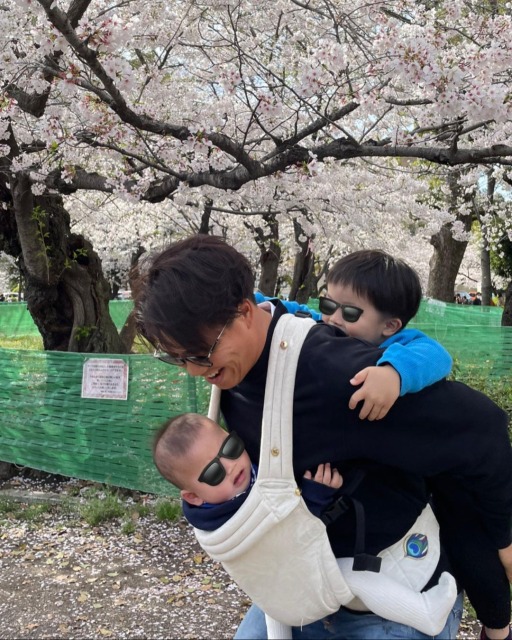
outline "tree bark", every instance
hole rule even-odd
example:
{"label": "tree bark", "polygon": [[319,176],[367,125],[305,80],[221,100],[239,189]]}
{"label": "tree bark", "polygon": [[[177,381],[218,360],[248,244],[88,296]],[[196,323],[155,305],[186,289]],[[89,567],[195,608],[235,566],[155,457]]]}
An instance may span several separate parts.
{"label": "tree bark", "polygon": [[507,287],[505,294],[505,298],[504,309],[501,321],[501,326],[512,326],[512,282],[510,282]]}
{"label": "tree bark", "polygon": [[30,189],[30,181],[27,174],[20,172],[12,177],[11,183],[1,185],[7,194],[7,209],[3,212],[6,219],[0,238],[0,249],[17,259],[25,282],[25,298],[28,309],[42,337],[44,350],[53,350],[110,353],[124,353],[125,349],[109,313],[108,305],[110,294],[109,285],[103,274],[100,260],[90,243],[82,236],[71,233],[69,216],[59,195],[33,196]]}
{"label": "tree bark", "polygon": [[262,216],[264,221],[264,228],[255,226],[248,221],[244,221],[244,225],[251,231],[260,251],[260,277],[257,285],[260,292],[267,296],[275,296],[277,291],[278,274],[281,257],[281,248],[279,240],[279,225],[275,214],[269,213]]}
{"label": "tree bark", "polygon": [[453,302],[454,297],[455,281],[468,243],[455,240],[452,235],[451,226],[444,225],[438,233],[433,236],[430,241],[434,248],[433,254],[430,260],[430,266],[427,289],[427,295],[432,298],[447,302]]}
{"label": "tree bark", "polygon": [[302,304],[307,304],[313,290],[315,289],[316,283],[314,275],[314,254],[312,250],[312,244],[313,236],[307,236],[298,220],[294,218],[294,233],[296,242],[299,246],[299,250],[295,255],[295,260],[292,284],[290,289],[289,300],[295,300]]}
{"label": "tree bark", "polygon": [[[491,260],[488,240],[487,239],[487,226],[482,220],[482,216],[479,214],[479,218],[482,235],[482,246],[480,258],[481,266],[481,284],[482,304],[490,307],[492,295]],[[491,209],[494,203],[494,196],[496,184],[492,168],[487,173],[487,200]]]}
{"label": "tree bark", "polygon": [[[447,302],[453,302],[454,296],[455,282],[468,242],[454,240],[450,223],[442,227],[439,232],[432,236],[430,242],[435,248],[430,260],[430,266],[427,289],[427,295],[432,298]],[[449,174],[448,183],[450,190],[450,200],[449,207],[451,212],[457,215],[460,192],[459,180],[460,172],[456,170]],[[471,227],[471,216],[464,216],[463,221],[465,230],[469,231]]]}
{"label": "tree bark", "polygon": [[[120,332],[120,337],[123,343],[124,348],[126,352],[131,352],[137,334],[137,330],[135,314],[135,310],[132,309],[125,322]],[[139,275],[139,260],[146,250],[141,244],[131,256],[129,276],[130,291],[133,288],[132,284]]]}

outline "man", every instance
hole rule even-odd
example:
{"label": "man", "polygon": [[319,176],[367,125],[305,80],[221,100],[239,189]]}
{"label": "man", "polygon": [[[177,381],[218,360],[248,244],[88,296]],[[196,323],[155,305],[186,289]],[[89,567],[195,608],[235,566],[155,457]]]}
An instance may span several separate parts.
{"label": "man", "polygon": [[[364,425],[347,406],[354,390],[349,381],[359,371],[376,363],[383,350],[346,336],[340,329],[319,323],[308,334],[299,359],[294,396],[294,469],[297,479],[326,460],[341,471],[348,484],[354,476],[354,470],[364,466],[366,474],[351,496],[365,507],[365,552],[371,556],[396,543],[409,531],[429,500],[424,478],[437,487],[445,477],[448,488],[461,483],[472,498],[468,506],[494,544],[511,578],[512,574],[511,514],[512,510],[512,453],[508,436],[506,414],[483,395],[459,383],[442,381],[418,393],[401,397],[383,420]],[[235,425],[252,459],[258,461],[264,393],[271,337],[277,321],[286,310],[278,304],[273,317],[253,304],[254,277],[246,259],[222,240],[207,236],[194,236],[172,246],[154,258],[141,280],[135,302],[140,332],[157,348],[165,351],[169,362],[184,366],[191,375],[201,376],[222,389],[222,411],[229,429]],[[328,624],[338,638],[394,638],[397,626],[371,614],[362,615],[342,609],[333,617],[294,631],[294,637],[322,637]],[[337,558],[353,555],[358,524],[354,507],[327,527],[331,545]],[[260,613],[252,608],[236,636],[240,638],[263,637]],[[438,638],[454,638],[458,624],[455,612]],[[442,554],[439,563],[424,588],[436,582],[446,560]],[[397,630],[409,638],[426,638],[420,632]],[[446,518],[443,527],[457,529],[457,523]]]}

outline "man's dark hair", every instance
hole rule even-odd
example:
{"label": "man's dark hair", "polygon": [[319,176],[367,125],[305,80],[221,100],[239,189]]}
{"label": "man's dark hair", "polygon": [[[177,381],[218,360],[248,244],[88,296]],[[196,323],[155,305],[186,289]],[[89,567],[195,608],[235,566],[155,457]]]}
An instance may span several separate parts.
{"label": "man's dark hair", "polygon": [[[152,450],[155,466],[163,477],[179,488],[183,488],[180,475],[176,468],[176,461],[186,456],[200,434],[203,427],[203,416],[193,413],[184,413],[167,420],[156,433],[154,437]],[[159,450],[159,459],[156,455],[157,447]],[[162,458],[162,450],[166,456]]]}
{"label": "man's dark hair", "polygon": [[239,306],[245,298],[254,302],[254,275],[248,261],[245,257],[219,237],[198,234],[173,244],[141,265],[140,273],[134,285],[134,309],[139,333],[155,346],[166,350],[166,343],[177,344],[192,355],[203,355],[211,346],[207,340],[212,328],[220,328],[234,319],[239,314]]}
{"label": "man's dark hair", "polygon": [[367,299],[378,311],[390,317],[399,317],[403,327],[416,315],[422,298],[422,291],[419,277],[415,270],[403,261],[395,258],[381,250],[360,250],[352,253],[340,259],[329,271],[327,277],[327,284],[338,284],[351,287],[357,295]]}

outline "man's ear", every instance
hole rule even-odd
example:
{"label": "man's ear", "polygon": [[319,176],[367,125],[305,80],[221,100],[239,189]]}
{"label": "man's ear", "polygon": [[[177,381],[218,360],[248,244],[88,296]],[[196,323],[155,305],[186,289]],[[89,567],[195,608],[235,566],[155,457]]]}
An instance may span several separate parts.
{"label": "man's ear", "polygon": [[402,327],[402,321],[398,318],[391,318],[386,320],[383,331],[383,335],[388,337],[393,335],[397,333]]}
{"label": "man's ear", "polygon": [[254,312],[257,307],[253,304],[248,299],[244,299],[244,301],[240,304],[238,309],[241,317],[242,317],[248,328],[250,328],[253,321]]}
{"label": "man's ear", "polygon": [[181,498],[190,504],[191,504],[195,506],[199,506],[203,504],[204,500],[199,497],[198,495],[193,492],[185,490],[181,490],[180,492]]}

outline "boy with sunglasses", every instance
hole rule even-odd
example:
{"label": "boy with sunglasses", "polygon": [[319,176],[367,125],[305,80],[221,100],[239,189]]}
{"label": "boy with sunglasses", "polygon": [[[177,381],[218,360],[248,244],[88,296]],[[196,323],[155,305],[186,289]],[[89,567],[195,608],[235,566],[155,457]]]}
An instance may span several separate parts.
{"label": "boy with sunglasses", "polygon": [[418,312],[422,296],[421,282],[416,271],[403,261],[380,250],[362,250],[351,253],[339,260],[329,271],[327,277],[327,295],[318,301],[323,321],[340,328],[349,336],[367,341],[386,350],[375,367],[369,367],[358,373],[350,383],[363,386],[354,393],[348,405],[353,410],[359,402],[363,401],[359,418],[380,419],[384,417],[399,396],[419,391],[450,374],[452,362],[451,356],[440,344],[416,329],[406,329],[407,324]]}
{"label": "boy with sunglasses", "polygon": [[[327,273],[327,295],[319,298],[319,313],[295,302],[282,301],[291,313],[309,312],[314,319],[338,327],[351,337],[361,339],[386,349],[375,367],[368,367],[356,374],[350,382],[354,385],[363,385],[350,397],[349,406],[353,410],[359,402],[363,402],[359,415],[361,419],[377,420],[384,417],[399,396],[420,390],[447,376],[451,368],[451,357],[441,345],[416,329],[404,329],[417,312],[422,298],[421,284],[417,273],[404,262],[380,250],[360,250],[352,253],[340,259]],[[505,637],[510,616],[509,588],[496,550],[489,542],[477,521],[469,516],[470,496],[464,496],[464,486],[458,485],[450,486],[447,478],[432,487],[443,499],[434,504],[436,515],[441,525],[444,545],[448,552],[454,574],[464,589],[479,618],[484,623],[481,638]],[[461,538],[448,522],[458,522],[467,534]]]}
{"label": "boy with sunglasses", "polygon": [[[416,329],[404,329],[417,312],[422,298],[421,284],[417,274],[408,264],[380,250],[360,250],[352,253],[339,260],[327,273],[327,295],[319,298],[319,313],[294,301],[281,301],[290,313],[307,313],[315,319],[340,328],[348,335],[386,349],[376,366],[368,367],[356,374],[350,382],[355,386],[362,385],[351,397],[349,407],[353,410],[362,401],[359,413],[360,419],[378,420],[384,418],[398,397],[405,394],[418,391],[442,379],[450,373],[452,360],[448,352],[437,342]],[[255,297],[258,303],[270,300],[257,293]]]}
{"label": "boy with sunglasses", "polygon": [[[229,520],[245,501],[256,479],[257,469],[251,462],[243,441],[234,431],[228,434],[218,424],[206,417],[195,413],[185,413],[168,420],[156,434],[153,446],[153,456],[156,467],[164,478],[180,489],[185,517],[195,528],[210,531],[215,530]],[[342,558],[337,561],[351,592],[376,613],[400,623],[410,625],[429,635],[435,635],[443,626],[456,597],[456,585],[450,574],[442,574],[437,585],[422,593],[406,587],[382,572],[356,571],[352,569],[353,558]],[[302,481],[302,496],[311,512],[318,517],[331,506],[343,483],[340,473],[327,463],[319,465],[314,475],[307,471]],[[383,591],[391,596],[386,603],[382,598]],[[294,562],[292,558],[282,560]],[[281,634],[284,628],[278,627]]]}

